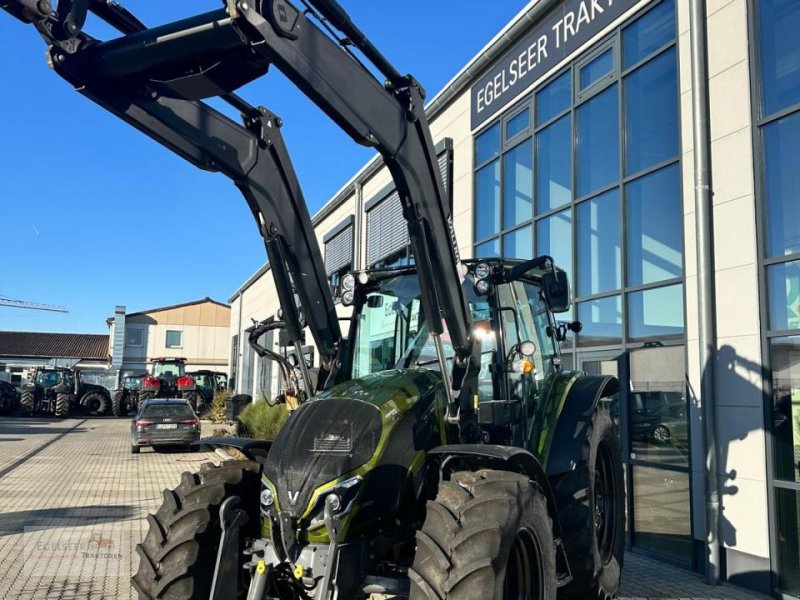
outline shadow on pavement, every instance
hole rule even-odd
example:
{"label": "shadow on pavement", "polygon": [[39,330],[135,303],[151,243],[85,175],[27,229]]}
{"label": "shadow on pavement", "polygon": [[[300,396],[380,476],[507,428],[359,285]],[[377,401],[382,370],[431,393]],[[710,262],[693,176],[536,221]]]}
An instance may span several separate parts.
{"label": "shadow on pavement", "polygon": [[25,527],[77,527],[97,524],[135,519],[140,518],[140,510],[138,506],[132,505],[90,505],[86,506],[49,508],[2,513],[0,520],[0,536],[23,533]]}
{"label": "shadow on pavement", "polygon": [[[83,427],[74,429],[69,425],[69,421],[66,422],[62,419],[43,417],[33,418],[7,418],[0,419],[0,435],[26,435],[47,434],[56,435],[70,431],[85,431]],[[55,424],[63,426],[48,426]]]}

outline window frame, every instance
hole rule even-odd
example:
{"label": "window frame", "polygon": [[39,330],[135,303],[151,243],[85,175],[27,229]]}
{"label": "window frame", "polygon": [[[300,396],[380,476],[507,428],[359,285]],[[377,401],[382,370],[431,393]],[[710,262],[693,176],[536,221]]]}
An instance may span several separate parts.
{"label": "window frame", "polygon": [[[124,345],[133,348],[140,348],[144,346],[144,328],[138,327],[126,327]],[[139,334],[139,339],[138,343],[133,343],[129,336],[135,332]]]}
{"label": "window frame", "polygon": [[[167,329],[165,332],[165,347],[171,349],[183,349],[183,330]],[[179,335],[179,339],[178,344],[170,344],[169,340],[171,332],[173,334],[177,333]]]}

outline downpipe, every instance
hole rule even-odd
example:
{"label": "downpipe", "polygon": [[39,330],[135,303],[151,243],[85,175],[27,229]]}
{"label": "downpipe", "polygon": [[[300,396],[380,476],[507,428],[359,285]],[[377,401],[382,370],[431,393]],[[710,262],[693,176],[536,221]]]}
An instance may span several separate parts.
{"label": "downpipe", "polygon": [[691,50],[695,201],[700,362],[701,374],[700,412],[703,424],[703,434],[705,457],[705,519],[706,523],[705,540],[706,546],[705,579],[709,585],[718,585],[720,580],[720,558],[719,525],[720,499],[717,472],[718,455],[715,398],[715,372],[716,340],[713,216],[713,202],[709,116],[706,11],[705,0],[689,0],[690,18],[690,46]]}

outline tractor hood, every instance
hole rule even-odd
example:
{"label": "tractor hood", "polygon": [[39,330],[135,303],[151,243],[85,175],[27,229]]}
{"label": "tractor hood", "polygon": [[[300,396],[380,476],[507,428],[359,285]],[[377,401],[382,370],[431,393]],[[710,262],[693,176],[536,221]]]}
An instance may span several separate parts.
{"label": "tractor hood", "polygon": [[[279,509],[295,519],[312,517],[321,503],[325,491],[341,480],[360,475],[367,483],[372,470],[389,460],[404,473],[408,472],[414,457],[425,443],[415,443],[414,434],[420,416],[433,410],[438,403],[434,399],[441,396],[441,380],[436,372],[422,370],[388,371],[345,382],[327,390],[295,411],[280,430],[270,450],[263,474],[275,489]],[[425,419],[425,423],[435,423],[437,419]],[[408,429],[408,436],[398,435]]]}

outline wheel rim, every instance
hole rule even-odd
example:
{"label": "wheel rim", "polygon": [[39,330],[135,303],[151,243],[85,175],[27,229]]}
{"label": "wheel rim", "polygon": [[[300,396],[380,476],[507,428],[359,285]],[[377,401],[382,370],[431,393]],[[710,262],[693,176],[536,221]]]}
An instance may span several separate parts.
{"label": "wheel rim", "polygon": [[669,431],[663,426],[659,426],[654,430],[653,435],[656,441],[661,442],[665,442],[669,441],[670,437]]}
{"label": "wheel rim", "polygon": [[517,534],[510,552],[505,575],[503,600],[545,600],[544,595],[543,555],[537,539],[529,529],[523,529]]}
{"label": "wheel rim", "polygon": [[614,542],[616,532],[615,507],[615,500],[617,491],[613,474],[613,460],[610,449],[604,441],[598,445],[595,469],[594,500],[594,524],[599,554],[603,564],[607,564],[613,558]]}
{"label": "wheel rim", "polygon": [[99,411],[101,406],[100,400],[96,397],[91,397],[87,405],[87,408],[90,413],[95,413]]}

